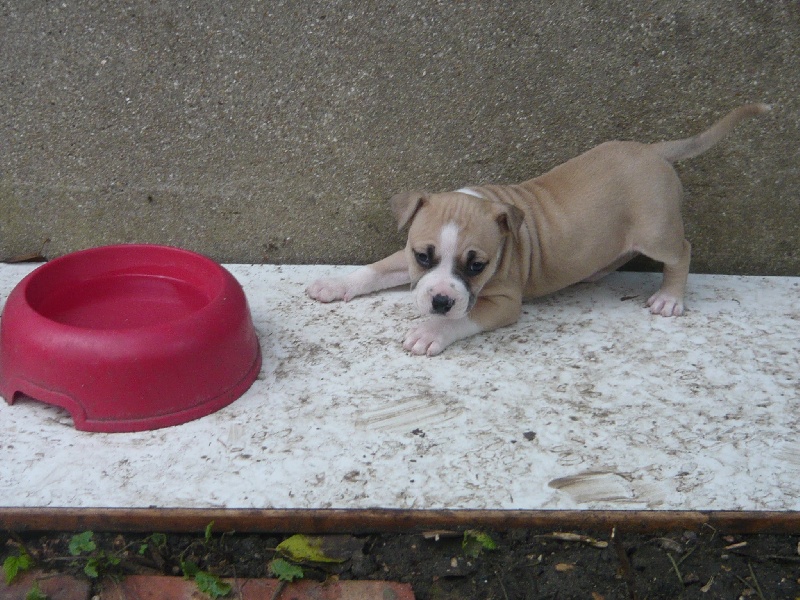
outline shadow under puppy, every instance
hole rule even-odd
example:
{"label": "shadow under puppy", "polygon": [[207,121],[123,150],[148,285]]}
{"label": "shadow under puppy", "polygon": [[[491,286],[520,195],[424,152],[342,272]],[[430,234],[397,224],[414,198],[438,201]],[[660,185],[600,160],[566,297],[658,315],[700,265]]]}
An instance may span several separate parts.
{"label": "shadow under puppy", "polygon": [[476,186],[438,194],[416,191],[398,194],[389,201],[400,228],[409,225],[407,247],[380,261],[360,268],[345,276],[319,279],[306,288],[308,296],[322,302],[350,299],[382,289],[413,283],[415,304],[423,315],[433,315],[409,331],[402,346],[413,354],[434,356],[459,339],[517,322],[523,300],[548,294],[580,281],[599,279],[640,253],[664,264],[662,287],[646,301],[652,313],[667,316],[681,316],[691,253],[681,218],[682,185],[671,163],[702,154],[719,141],[743,119],[769,111],[768,104],[749,104],[737,108],[700,135],[685,139],[648,144],[610,140],[522,184]]}

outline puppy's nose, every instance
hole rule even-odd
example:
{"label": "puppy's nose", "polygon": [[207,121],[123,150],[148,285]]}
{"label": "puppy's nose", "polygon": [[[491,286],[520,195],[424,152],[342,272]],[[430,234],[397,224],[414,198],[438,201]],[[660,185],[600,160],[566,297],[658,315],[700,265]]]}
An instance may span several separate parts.
{"label": "puppy's nose", "polygon": [[441,294],[436,294],[432,299],[432,309],[434,313],[441,314],[445,314],[454,306],[455,300],[445,295]]}

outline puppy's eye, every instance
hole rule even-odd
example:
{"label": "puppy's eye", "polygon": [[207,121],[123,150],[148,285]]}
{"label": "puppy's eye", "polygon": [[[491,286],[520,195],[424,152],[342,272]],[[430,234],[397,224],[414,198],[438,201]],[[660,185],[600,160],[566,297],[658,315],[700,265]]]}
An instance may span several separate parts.
{"label": "puppy's eye", "polygon": [[422,268],[427,269],[431,268],[433,265],[433,252],[432,248],[428,248],[426,251],[422,252],[419,251],[415,252],[415,258],[417,262]]}
{"label": "puppy's eye", "polygon": [[467,265],[466,270],[466,274],[469,276],[475,276],[479,274],[484,270],[486,266],[486,262],[476,261],[472,261]]}

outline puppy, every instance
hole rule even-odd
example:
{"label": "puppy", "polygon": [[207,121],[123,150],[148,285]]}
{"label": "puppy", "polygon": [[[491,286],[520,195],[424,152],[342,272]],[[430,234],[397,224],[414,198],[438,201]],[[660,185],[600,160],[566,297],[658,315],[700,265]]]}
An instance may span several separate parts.
{"label": "puppy", "polygon": [[664,264],[661,288],[646,301],[651,313],[667,317],[681,315],[691,253],[689,242],[685,239],[681,212],[682,186],[671,163],[706,152],[744,119],[769,111],[768,104],[748,104],[734,110],[703,133],[686,139],[648,144],[625,141],[606,142],[534,179],[515,185],[475,186],[438,194],[416,191],[398,194],[389,200],[400,229],[409,226],[406,248],[344,276],[317,280],[306,289],[310,297],[322,302],[351,299],[375,291],[410,283],[414,286],[414,301],[421,314],[432,316],[409,331],[402,346],[415,355],[437,355],[456,340],[517,322],[523,300],[552,293],[582,280],[597,280],[640,253]]}

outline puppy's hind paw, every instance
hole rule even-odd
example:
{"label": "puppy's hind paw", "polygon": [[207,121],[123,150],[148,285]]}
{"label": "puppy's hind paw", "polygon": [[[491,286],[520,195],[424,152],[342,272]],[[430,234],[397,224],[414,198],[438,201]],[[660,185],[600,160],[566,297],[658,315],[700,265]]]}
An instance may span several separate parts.
{"label": "puppy's hind paw", "polygon": [[348,291],[346,282],[340,278],[324,278],[314,281],[306,290],[306,294],[311,298],[320,302],[327,303],[339,300],[350,300],[347,296]]}
{"label": "puppy's hind paw", "polygon": [[684,307],[682,299],[660,289],[658,292],[649,298],[646,304],[649,308],[651,313],[660,315],[665,317],[680,316],[684,313]]}

